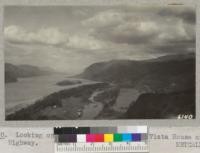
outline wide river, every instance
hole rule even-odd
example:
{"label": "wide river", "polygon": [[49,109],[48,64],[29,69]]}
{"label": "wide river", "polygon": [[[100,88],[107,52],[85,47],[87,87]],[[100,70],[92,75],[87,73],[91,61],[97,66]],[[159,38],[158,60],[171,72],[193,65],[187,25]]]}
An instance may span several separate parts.
{"label": "wide river", "polygon": [[78,80],[75,78],[67,78],[67,75],[61,74],[57,75],[39,76],[38,76],[37,77],[23,78],[19,79],[18,82],[12,83],[6,83],[5,90],[5,101],[6,114],[9,114],[22,108],[26,107],[31,104],[32,104],[37,100],[42,98],[50,94],[63,89],[68,89],[86,84],[88,84],[97,83],[89,80],[79,79],[83,83],[74,85],[60,86],[56,85],[56,83],[65,80]]}

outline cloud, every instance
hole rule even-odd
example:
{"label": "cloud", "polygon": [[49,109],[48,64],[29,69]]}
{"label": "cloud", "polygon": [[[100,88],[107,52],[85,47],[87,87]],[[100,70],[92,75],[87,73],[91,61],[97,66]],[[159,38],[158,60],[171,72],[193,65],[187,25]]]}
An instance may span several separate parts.
{"label": "cloud", "polygon": [[22,41],[27,42],[30,40],[26,39],[25,40],[26,35],[26,31],[25,31],[21,28],[17,26],[11,25],[13,26],[5,27],[4,30],[4,35],[6,40],[20,42]]}
{"label": "cloud", "polygon": [[66,35],[64,34],[56,28],[42,28],[35,32],[28,31],[26,30],[22,27],[14,25],[10,25],[12,26],[5,27],[4,31],[5,39],[12,42],[19,43],[42,43],[52,45],[56,45],[61,44],[67,41],[68,41]]}
{"label": "cloud", "polygon": [[113,26],[118,24],[122,22],[123,22],[124,18],[123,18],[125,14],[124,14],[120,12],[116,12],[115,10],[106,10],[108,11],[101,12],[88,19],[82,21],[82,24],[86,26],[104,27]]}
{"label": "cloud", "polygon": [[190,40],[192,41],[177,41],[164,44],[157,44],[153,46],[154,45],[150,46],[154,49],[153,52],[153,53],[157,53],[172,54],[178,54],[191,52],[195,52],[195,39],[194,41]]}
{"label": "cloud", "polygon": [[[43,18],[38,20],[37,13],[34,16],[34,27],[25,22],[19,23],[21,16],[16,19],[13,17],[12,22],[8,22],[4,28],[6,60],[12,63],[24,64],[28,63],[32,65],[46,66],[50,66],[57,70],[66,72],[79,73],[86,67],[92,64],[92,63],[115,59],[122,59],[141,60],[153,58],[164,55],[175,54],[180,54],[190,52],[195,52],[195,24],[194,20],[195,12],[194,10],[186,7],[140,7],[124,6],[86,7],[80,6],[77,8],[72,7],[66,11],[59,12],[60,16],[65,20],[56,20],[55,17],[58,17],[57,13],[51,16],[48,11],[43,8],[39,11]],[[45,20],[45,25],[42,19],[47,18],[56,23],[50,23]],[[29,17],[23,21],[29,21]],[[30,14],[33,14],[38,11],[35,11]],[[10,16],[14,16],[11,12]],[[56,7],[55,11],[59,9]]]}
{"label": "cloud", "polygon": [[68,48],[73,48],[92,49],[100,49],[103,44],[103,43],[97,40],[96,40],[92,37],[87,35],[75,34],[68,34],[62,31],[61,31],[57,28],[50,27],[48,28],[41,28],[34,32],[32,31],[28,31],[23,28],[19,26],[13,25],[5,27],[4,31],[5,39],[10,42],[15,43],[33,43],[37,44],[51,45],[60,46]]}
{"label": "cloud", "polygon": [[87,36],[74,35],[70,37],[69,37],[68,41],[69,40],[66,44],[65,43],[66,47],[76,48],[83,49],[89,49],[93,50],[102,48],[103,42],[101,42],[97,40],[96,41],[93,37]]}
{"label": "cloud", "polygon": [[[118,43],[140,43],[140,39],[143,39],[148,40],[149,37],[152,37],[154,32],[157,31],[157,27],[154,22],[148,21],[142,22],[134,20],[133,22],[134,17],[130,14],[129,13],[127,14],[123,12],[117,12],[117,10],[108,10],[110,11],[101,12],[90,18],[82,22],[83,25],[91,28],[90,33],[93,36],[99,39],[113,41],[111,42]],[[130,20],[130,16],[132,16],[132,20]]]}
{"label": "cloud", "polygon": [[190,24],[194,24],[196,20],[195,9],[194,7],[175,7],[177,8],[172,7],[170,8],[169,6],[168,8],[164,8],[158,12],[159,15],[163,17],[172,17],[179,18]]}
{"label": "cloud", "polygon": [[118,9],[113,9],[108,11],[100,12],[96,14],[90,18],[82,22],[83,25],[91,28],[90,35],[98,39],[110,41],[114,43],[123,43],[132,45],[137,44],[165,43],[166,43],[178,40],[183,40],[183,41],[187,40],[189,41],[195,39],[195,31],[194,24],[189,24],[184,20],[189,16],[194,16],[191,14],[195,11],[186,11],[183,9],[181,9],[176,12],[176,8],[168,10],[173,10],[174,13],[164,13],[165,7],[163,11],[160,7],[159,9],[151,10],[148,13],[148,9],[143,12],[134,11],[130,12],[123,11]]}
{"label": "cloud", "polygon": [[150,41],[155,37],[155,35],[158,31],[157,25],[153,22],[149,21],[144,21],[146,22],[125,22],[113,28],[111,32],[109,38],[118,43],[136,44],[138,44]]}

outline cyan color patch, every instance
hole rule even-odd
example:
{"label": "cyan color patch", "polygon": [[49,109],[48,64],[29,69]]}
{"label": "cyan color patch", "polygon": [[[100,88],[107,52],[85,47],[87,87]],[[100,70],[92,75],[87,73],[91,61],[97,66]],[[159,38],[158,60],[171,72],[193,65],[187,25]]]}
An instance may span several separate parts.
{"label": "cyan color patch", "polygon": [[130,134],[125,133],[127,134],[122,134],[122,141],[127,142],[133,141],[132,140],[132,135]]}

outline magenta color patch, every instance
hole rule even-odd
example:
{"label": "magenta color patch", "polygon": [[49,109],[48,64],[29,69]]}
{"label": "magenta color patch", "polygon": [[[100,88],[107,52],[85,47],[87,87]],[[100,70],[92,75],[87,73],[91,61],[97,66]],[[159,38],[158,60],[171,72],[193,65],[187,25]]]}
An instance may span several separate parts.
{"label": "magenta color patch", "polygon": [[87,134],[86,137],[86,142],[95,142],[95,134]]}

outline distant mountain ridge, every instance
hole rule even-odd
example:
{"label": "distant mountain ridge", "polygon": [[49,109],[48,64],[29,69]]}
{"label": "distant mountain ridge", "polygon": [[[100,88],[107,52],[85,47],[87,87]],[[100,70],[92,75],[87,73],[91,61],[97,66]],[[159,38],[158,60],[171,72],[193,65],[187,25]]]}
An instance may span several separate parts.
{"label": "distant mountain ridge", "polygon": [[[195,86],[195,54],[183,54],[179,55],[170,55],[142,61],[126,60],[113,60],[106,62],[95,63],[86,68],[84,72],[76,76],[82,78],[90,80],[99,81],[98,84],[94,84],[83,86],[78,86],[69,90],[68,88],[51,94],[36,102],[36,103],[7,116],[6,115],[6,120],[33,120],[62,119],[80,119],[77,115],[77,110],[80,110],[80,106],[84,108],[86,107],[81,104],[88,102],[88,103],[92,102],[88,99],[94,94],[100,91],[101,94],[95,97],[97,101],[104,104],[104,108],[95,119],[120,119],[164,119],[177,118],[181,115],[192,115],[194,119],[196,117],[195,110],[196,106],[195,99],[196,95]],[[17,66],[7,63],[5,71],[6,79],[10,78],[11,82],[19,77],[26,77],[46,74],[39,68],[26,65]],[[133,93],[126,95],[119,95],[123,92],[123,88],[129,89],[128,88],[136,90],[139,94],[137,98],[131,100]],[[126,110],[122,112],[113,109],[120,97],[122,97],[120,109]],[[127,97],[130,98],[130,105],[125,107],[123,105]],[[78,103],[76,111],[71,111],[71,106],[75,105]],[[64,85],[68,84],[70,83],[65,80],[58,83]],[[106,92],[101,93],[102,89]],[[69,106],[67,106],[68,103],[71,102]],[[110,90],[114,87],[115,90]],[[74,118],[74,113],[76,114]]]}
{"label": "distant mountain ridge", "polygon": [[137,100],[132,102],[127,111],[122,118],[137,119],[142,119],[177,118],[181,114],[186,114],[193,115],[194,119],[195,117],[195,54],[191,53],[190,54],[172,55],[164,56],[153,59],[145,60],[141,61],[127,60],[114,60],[106,62],[97,63],[93,64],[87,68],[85,70],[79,77],[116,84],[122,87],[127,87],[134,88],[141,92],[141,94]]}
{"label": "distant mountain ridge", "polygon": [[144,60],[145,61],[123,60],[114,60],[106,62],[95,63],[85,69],[83,73],[79,75],[79,77],[93,80],[100,81],[108,82],[118,84],[121,86],[132,87],[150,92],[152,91],[169,92],[186,89],[195,87],[195,54],[191,53],[189,54],[175,55],[171,55],[160,57],[156,59]]}
{"label": "distant mountain ridge", "polygon": [[5,63],[5,81],[6,83],[11,82],[16,82],[18,78],[21,78],[30,77],[44,75],[49,74],[50,72],[46,70],[44,70],[38,67],[29,65],[16,65],[8,63]]}

